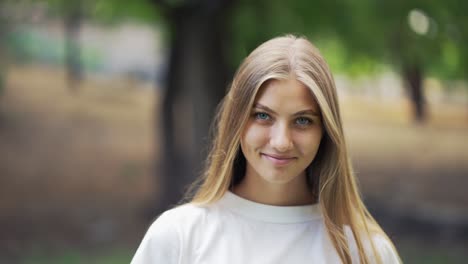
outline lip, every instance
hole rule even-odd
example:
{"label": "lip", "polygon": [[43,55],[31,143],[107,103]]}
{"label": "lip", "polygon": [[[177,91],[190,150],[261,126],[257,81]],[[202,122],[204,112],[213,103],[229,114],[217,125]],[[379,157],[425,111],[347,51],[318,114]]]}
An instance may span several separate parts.
{"label": "lip", "polygon": [[295,157],[285,156],[271,154],[261,153],[261,155],[274,164],[279,166],[284,165],[286,165],[290,163],[296,159]]}

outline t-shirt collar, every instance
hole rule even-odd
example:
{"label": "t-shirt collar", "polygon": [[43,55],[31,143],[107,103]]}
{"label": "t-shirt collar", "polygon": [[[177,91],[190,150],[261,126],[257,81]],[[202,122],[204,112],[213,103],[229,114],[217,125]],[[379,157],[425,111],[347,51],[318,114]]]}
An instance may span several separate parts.
{"label": "t-shirt collar", "polygon": [[219,202],[219,206],[225,208],[245,217],[267,222],[276,223],[297,223],[315,220],[321,218],[322,215],[319,204],[314,204],[298,206],[276,206],[263,204],[251,201],[241,197],[228,190]]}

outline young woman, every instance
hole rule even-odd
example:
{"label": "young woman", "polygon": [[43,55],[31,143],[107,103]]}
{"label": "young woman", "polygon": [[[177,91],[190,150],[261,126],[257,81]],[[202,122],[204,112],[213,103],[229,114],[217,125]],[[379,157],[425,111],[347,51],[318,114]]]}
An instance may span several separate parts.
{"label": "young woman", "polygon": [[327,64],[318,51],[308,40],[288,35],[267,41],[252,52],[244,61],[238,70],[228,92],[221,105],[216,121],[216,133],[200,186],[190,202],[165,212],[151,225],[132,260],[132,264],[155,263],[224,263],[401,263],[400,259],[391,241],[368,212],[360,197],[346,147],[334,81]]}

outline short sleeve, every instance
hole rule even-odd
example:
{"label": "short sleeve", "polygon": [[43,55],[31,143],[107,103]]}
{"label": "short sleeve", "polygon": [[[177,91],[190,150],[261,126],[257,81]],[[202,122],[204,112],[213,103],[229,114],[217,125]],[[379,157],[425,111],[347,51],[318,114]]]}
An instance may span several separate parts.
{"label": "short sleeve", "polygon": [[175,264],[179,262],[180,251],[180,239],[170,214],[166,212],[159,217],[149,228],[137,250],[130,264],[161,264],[159,263]]}
{"label": "short sleeve", "polygon": [[402,262],[401,261],[397,253],[394,248],[391,244],[389,240],[384,237],[380,235],[377,235],[373,238],[376,249],[380,255],[382,262],[382,264],[399,264]]}
{"label": "short sleeve", "polygon": [[[374,246],[382,261],[382,264],[398,264],[402,263],[398,255],[390,241],[384,235],[380,234],[374,234],[372,237],[372,241]],[[345,233],[348,239],[349,244],[351,253],[352,263],[360,263],[359,257],[359,253],[357,247],[353,234],[349,226],[345,226]],[[371,246],[369,238],[363,241],[366,254],[370,259],[370,263],[378,263]]]}

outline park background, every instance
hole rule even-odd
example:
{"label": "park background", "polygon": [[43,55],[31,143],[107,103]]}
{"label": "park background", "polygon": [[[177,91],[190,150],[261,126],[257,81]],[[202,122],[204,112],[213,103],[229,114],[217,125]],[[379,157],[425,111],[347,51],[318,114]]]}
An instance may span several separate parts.
{"label": "park background", "polygon": [[464,15],[467,5],[464,1],[381,1],[180,0],[142,0],[128,1],[114,0],[76,1],[54,0],[3,0],[0,4],[0,263],[129,263],[148,226],[161,211],[176,203],[186,187],[200,171],[209,140],[208,128],[215,109],[241,60],[259,44],[272,37],[291,33],[308,37],[322,52],[335,75],[347,141],[365,202],[396,245],[405,263],[465,263],[468,256],[468,78],[468,16]]}

